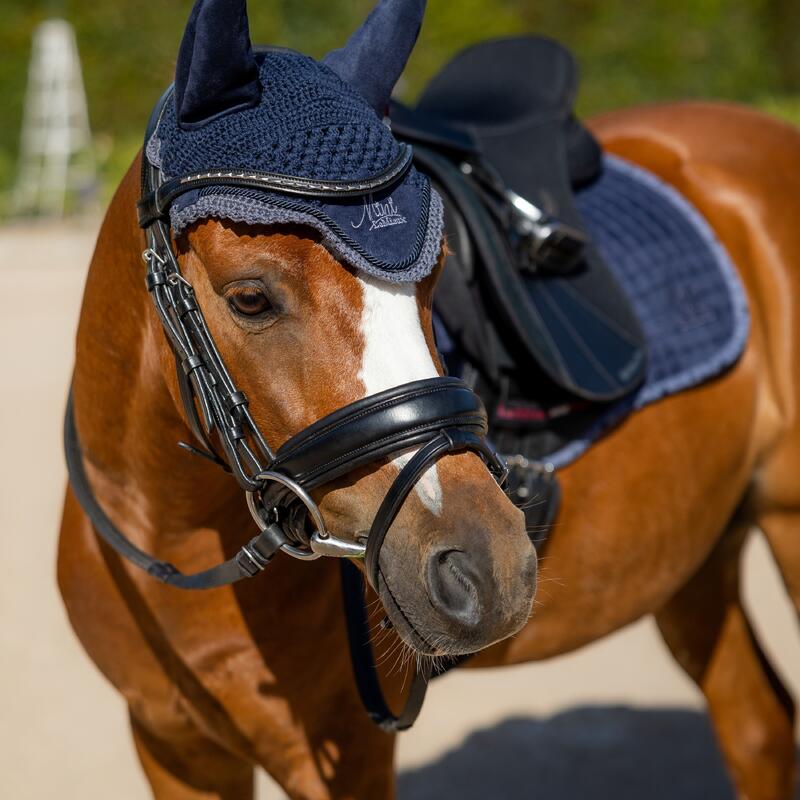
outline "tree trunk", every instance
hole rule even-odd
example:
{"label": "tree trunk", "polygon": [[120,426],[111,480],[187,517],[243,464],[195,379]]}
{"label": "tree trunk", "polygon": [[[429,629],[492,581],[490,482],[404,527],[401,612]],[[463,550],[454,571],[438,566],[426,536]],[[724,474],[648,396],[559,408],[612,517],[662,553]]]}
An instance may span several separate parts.
{"label": "tree trunk", "polygon": [[800,2],[796,0],[766,0],[765,7],[769,29],[770,41],[774,50],[774,55],[779,74],[780,88],[786,91],[800,91]]}

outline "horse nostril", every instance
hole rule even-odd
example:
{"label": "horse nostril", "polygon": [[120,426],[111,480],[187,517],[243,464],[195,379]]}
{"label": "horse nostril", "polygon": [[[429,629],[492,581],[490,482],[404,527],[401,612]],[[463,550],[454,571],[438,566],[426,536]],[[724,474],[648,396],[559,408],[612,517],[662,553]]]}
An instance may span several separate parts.
{"label": "horse nostril", "polygon": [[432,554],[428,561],[427,580],[429,595],[435,608],[465,625],[476,626],[481,618],[481,608],[476,571],[468,555],[462,551],[451,549]]}

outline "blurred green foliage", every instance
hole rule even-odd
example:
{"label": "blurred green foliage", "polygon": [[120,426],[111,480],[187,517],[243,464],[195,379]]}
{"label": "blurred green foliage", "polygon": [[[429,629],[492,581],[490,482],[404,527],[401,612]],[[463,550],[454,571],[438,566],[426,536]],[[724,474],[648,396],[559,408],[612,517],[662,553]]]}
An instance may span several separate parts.
{"label": "blurred green foliage", "polygon": [[[398,91],[410,99],[443,62],[464,46],[487,37],[532,32],[553,36],[573,48],[582,64],[583,78],[579,109],[586,114],[624,105],[685,97],[716,97],[762,105],[769,110],[800,121],[799,0],[593,0],[431,0],[421,38]],[[0,130],[0,189],[8,188],[14,178],[31,36],[37,23],[53,15],[65,18],[75,25],[104,186],[112,189],[137,151],[149,109],[171,78],[181,34],[192,0],[168,0],[156,3],[127,0],[2,0],[2,24],[0,28],[0,93],[4,105]],[[342,43],[374,4],[372,0],[264,0],[249,3],[253,41],[287,45],[318,57]]]}

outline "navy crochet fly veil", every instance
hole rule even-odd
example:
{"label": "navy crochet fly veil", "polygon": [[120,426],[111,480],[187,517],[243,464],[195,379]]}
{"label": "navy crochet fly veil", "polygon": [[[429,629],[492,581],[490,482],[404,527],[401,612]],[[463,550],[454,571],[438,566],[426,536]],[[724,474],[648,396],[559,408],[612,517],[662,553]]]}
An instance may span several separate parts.
{"label": "navy crochet fly veil", "polygon": [[442,202],[427,178],[412,167],[409,147],[396,141],[382,119],[391,93],[416,41],[425,7],[425,0],[381,0],[346,45],[318,62],[300,53],[280,48],[252,49],[244,0],[197,0],[190,16],[180,49],[171,101],[165,103],[154,132],[147,145],[147,157],[166,179],[251,171],[355,187],[383,181],[380,190],[351,191],[341,197],[323,197],[215,183],[211,177],[205,185],[177,196],[170,205],[170,222],[176,235],[198,220],[212,217],[254,225],[305,224],[319,231],[324,245],[343,261],[374,276],[391,281],[418,281],[432,271],[440,254],[443,219]]}

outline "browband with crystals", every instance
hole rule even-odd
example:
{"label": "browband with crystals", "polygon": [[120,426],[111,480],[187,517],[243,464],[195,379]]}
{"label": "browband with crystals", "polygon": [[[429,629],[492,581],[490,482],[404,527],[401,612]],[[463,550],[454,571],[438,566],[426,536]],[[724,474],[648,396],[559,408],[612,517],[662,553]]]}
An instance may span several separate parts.
{"label": "browband with crystals", "polygon": [[364,180],[335,180],[323,181],[275,173],[250,170],[242,171],[226,169],[212,170],[166,180],[137,203],[139,226],[144,227],[167,214],[170,205],[177,197],[190,191],[211,185],[270,190],[280,193],[318,198],[337,198],[364,195],[387,188],[401,178],[411,166],[413,153],[410,146],[401,143],[399,156],[387,169],[372,178]]}

